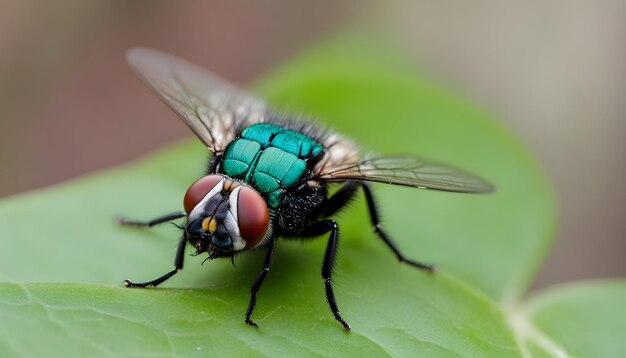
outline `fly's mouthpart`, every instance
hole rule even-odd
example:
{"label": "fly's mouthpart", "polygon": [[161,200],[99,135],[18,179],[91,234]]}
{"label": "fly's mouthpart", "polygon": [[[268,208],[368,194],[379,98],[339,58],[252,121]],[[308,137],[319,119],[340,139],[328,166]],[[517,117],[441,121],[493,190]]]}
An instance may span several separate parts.
{"label": "fly's mouthpart", "polygon": [[217,248],[212,245],[210,245],[208,250],[208,259],[212,259],[216,257],[216,256],[219,251]]}
{"label": "fly's mouthpart", "polygon": [[208,254],[208,256],[202,261],[201,265],[202,265],[207,261],[209,261],[217,257],[221,250],[220,250],[212,245],[209,245],[209,249],[205,250],[202,252],[206,251]]}
{"label": "fly's mouthpart", "polygon": [[198,244],[196,252],[191,255],[195,257],[207,251],[208,255],[201,263],[201,267],[207,261],[208,261],[212,260],[215,256],[216,252],[216,250],[213,246],[209,244],[208,250]]}
{"label": "fly's mouthpart", "polygon": [[194,243],[196,250],[195,252],[189,255],[194,257],[206,252],[209,256],[201,263],[203,264],[206,262],[218,257],[222,257],[233,250],[225,251],[213,245],[210,241],[211,234],[202,234],[201,239]]}
{"label": "fly's mouthpart", "polygon": [[231,251],[225,251],[218,248],[212,245],[209,245],[209,247],[207,251],[209,255],[208,260],[213,259],[220,256],[225,253],[226,253]]}
{"label": "fly's mouthpart", "polygon": [[205,252],[207,252],[211,249],[211,245],[209,243],[209,249],[206,248],[205,243],[204,245],[205,240],[198,240],[194,245],[196,249],[196,251],[190,255],[196,257],[197,256]]}

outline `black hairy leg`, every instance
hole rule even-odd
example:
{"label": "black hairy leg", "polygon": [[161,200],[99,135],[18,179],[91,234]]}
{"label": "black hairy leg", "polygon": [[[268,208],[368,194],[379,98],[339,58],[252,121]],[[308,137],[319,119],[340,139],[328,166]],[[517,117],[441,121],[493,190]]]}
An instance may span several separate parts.
{"label": "black hairy leg", "polygon": [[176,267],[171,271],[153,280],[145,282],[137,283],[131,281],[127,279],[123,283],[128,287],[144,288],[149,287],[155,287],[164,282],[170,278],[180,270],[183,268],[184,254],[187,241],[185,234],[184,233],[179,242],[175,258],[174,266]]}
{"label": "black hairy leg", "polygon": [[255,322],[251,320],[251,316],[254,310],[256,303],[256,297],[259,290],[266,276],[270,269],[271,264],[274,252],[275,242],[275,238],[272,238],[268,244],[266,248],[266,254],[263,267],[251,287],[251,293],[248,307],[246,312],[245,319],[246,324],[251,326],[258,327],[258,326]]}
{"label": "black hairy leg", "polygon": [[378,214],[377,206],[374,200],[370,186],[368,182],[361,182],[362,185],[370,215],[370,219],[376,233],[394,253],[400,262],[405,263],[414,267],[432,272],[437,269],[434,265],[422,263],[408,258],[402,253],[395,243],[386,233],[381,227]]}
{"label": "black hairy leg", "polygon": [[323,216],[327,217],[332,215],[345,206],[354,196],[358,188],[362,187],[365,195],[371,222],[376,233],[393,252],[400,262],[428,271],[436,271],[436,266],[423,263],[407,258],[400,250],[396,244],[382,228],[379,220],[378,209],[371,190],[370,184],[366,182],[352,181],[348,181],[332,196],[328,199],[323,212]]}
{"label": "black hairy leg", "polygon": [[335,319],[342,324],[346,331],[350,331],[350,326],[342,317],[339,311],[331,281],[332,271],[338,244],[338,238],[339,230],[337,224],[334,220],[323,220],[314,223],[305,228],[301,235],[305,237],[311,237],[318,236],[324,233],[330,232],[329,238],[325,253],[322,269],[322,278],[324,279],[325,289],[327,301],[333,314]]}
{"label": "black hairy leg", "polygon": [[330,217],[343,208],[353,199],[357,189],[361,186],[361,183],[357,181],[348,181],[337,190],[331,197],[327,199],[322,214],[323,217]]}

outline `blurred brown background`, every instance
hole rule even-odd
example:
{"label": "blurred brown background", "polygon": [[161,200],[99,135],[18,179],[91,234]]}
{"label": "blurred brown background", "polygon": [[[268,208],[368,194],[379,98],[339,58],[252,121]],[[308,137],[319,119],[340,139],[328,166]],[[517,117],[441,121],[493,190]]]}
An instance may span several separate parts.
{"label": "blurred brown background", "polygon": [[458,92],[489,109],[525,142],[543,164],[556,189],[560,208],[560,223],[556,244],[537,281],[536,287],[573,279],[626,275],[626,252],[626,140],[626,2],[619,0],[593,1],[569,0],[511,2],[487,1],[403,1],[388,2],[338,1],[173,1],[31,1],[3,0],[0,4],[0,165],[0,197],[48,185],[135,158],[178,138],[189,137],[191,133],[132,75],[123,57],[124,49],[139,45],[157,48],[196,62],[242,85],[324,36],[348,29],[368,28],[397,38],[412,51],[416,65]]}

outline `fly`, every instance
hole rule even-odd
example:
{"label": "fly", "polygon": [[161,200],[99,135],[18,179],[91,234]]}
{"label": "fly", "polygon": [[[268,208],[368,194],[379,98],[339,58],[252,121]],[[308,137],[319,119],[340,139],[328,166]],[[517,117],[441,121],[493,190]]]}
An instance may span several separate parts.
{"label": "fly", "polygon": [[[167,280],[183,268],[185,248],[189,245],[195,249],[194,255],[206,253],[208,261],[215,258],[233,258],[235,254],[254,249],[265,249],[264,265],[252,285],[245,321],[248,325],[258,326],[251,318],[256,304],[257,294],[270,268],[277,238],[306,238],[329,234],[322,267],[327,302],[334,317],[347,331],[351,328],[341,315],[336,302],[332,281],[332,270],[339,238],[338,223],[331,218],[360,190],[364,193],[372,225],[376,234],[391,250],[401,262],[426,271],[435,271],[435,266],[407,258],[380,225],[377,205],[370,187],[370,181],[425,189],[470,193],[485,193],[493,191],[493,186],[480,178],[449,166],[413,157],[362,156],[357,145],[338,133],[322,129],[312,123],[287,117],[272,110],[262,101],[241,91],[221,78],[191,63],[151,49],[136,48],[128,51],[127,58],[134,71],[189,127],[212,154],[207,174],[191,184],[184,196],[183,211],[171,213],[145,222],[120,219],[120,224],[148,227],[186,217],[175,258],[174,269],[153,280],[145,282],[124,281],[127,287],[155,287]],[[337,183],[339,187],[331,196],[327,187]]]}

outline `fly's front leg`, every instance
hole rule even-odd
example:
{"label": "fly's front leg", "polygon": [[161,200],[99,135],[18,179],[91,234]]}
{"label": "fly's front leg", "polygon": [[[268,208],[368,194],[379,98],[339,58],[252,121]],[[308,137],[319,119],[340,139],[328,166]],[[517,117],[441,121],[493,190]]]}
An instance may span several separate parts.
{"label": "fly's front leg", "polygon": [[183,268],[184,254],[187,241],[186,236],[183,234],[178,246],[174,264],[175,268],[171,271],[156,279],[150,281],[138,283],[133,282],[127,279],[124,282],[127,287],[133,287],[142,288],[151,287],[155,287],[164,282],[170,278],[180,270]]}
{"label": "fly's front leg", "polygon": [[324,280],[327,300],[331,310],[336,320],[341,323],[344,328],[348,331],[350,330],[350,325],[342,318],[337,305],[332,284],[331,279],[338,243],[338,238],[339,230],[337,224],[334,220],[321,220],[323,221],[316,222],[305,228],[301,235],[304,236],[318,236],[324,233],[330,232],[329,240],[327,245],[322,268],[322,277]]}
{"label": "fly's front leg", "polygon": [[374,227],[376,233],[395,254],[399,261],[424,270],[432,272],[437,269],[434,265],[427,264],[406,258],[394,242],[381,227],[376,204],[374,200],[370,186],[366,181],[361,183],[365,195],[370,215],[371,222]]}
{"label": "fly's front leg", "polygon": [[148,221],[140,221],[130,220],[123,218],[118,218],[117,220],[118,224],[127,226],[142,227],[151,227],[156,225],[174,220],[186,216],[185,212],[179,211],[180,212],[175,212],[164,215]]}
{"label": "fly's front leg", "polygon": [[265,277],[269,271],[273,256],[275,244],[275,238],[272,238],[269,243],[266,249],[266,254],[263,269],[260,271],[251,288],[251,294],[248,307],[246,312],[245,319],[246,323],[251,326],[258,327],[256,323],[251,320],[251,316],[254,310],[256,303],[256,296],[263,282]]}

